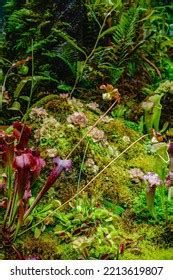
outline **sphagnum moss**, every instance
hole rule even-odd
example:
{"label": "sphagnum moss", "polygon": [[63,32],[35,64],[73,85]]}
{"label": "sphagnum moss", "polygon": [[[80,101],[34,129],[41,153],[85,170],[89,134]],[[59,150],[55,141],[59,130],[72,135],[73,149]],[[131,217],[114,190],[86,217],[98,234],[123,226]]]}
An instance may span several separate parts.
{"label": "sphagnum moss", "polygon": [[[108,168],[95,179],[85,191],[91,197],[95,197],[99,204],[102,205],[102,201],[106,199],[118,207],[123,207],[123,213],[121,218],[120,216],[119,225],[122,231],[117,231],[117,236],[123,235],[125,239],[131,239],[135,242],[139,242],[139,248],[133,247],[131,251],[127,246],[123,259],[133,258],[134,259],[146,259],[155,255],[151,253],[147,256],[147,250],[151,251],[153,239],[158,235],[154,233],[152,238],[148,236],[146,243],[141,240],[145,233],[140,232],[134,236],[134,229],[135,217],[133,209],[133,200],[144,188],[144,184],[134,184],[130,177],[129,168],[140,168],[144,172],[153,171],[156,167],[156,160],[155,156],[147,154],[145,143],[144,141],[133,146],[113,165]],[[71,197],[75,195],[77,188],[78,174],[86,145],[88,145],[85,161],[89,160],[93,162],[97,167],[99,173],[113,158],[117,156],[140,136],[137,132],[130,128],[126,127],[122,119],[112,119],[107,122],[101,122],[97,125],[98,131],[103,131],[106,141],[102,141],[101,138],[96,140],[89,134],[73,152],[73,171],[68,180],[61,179],[55,187],[57,191],[57,199],[63,202],[67,201]],[[92,126],[94,122],[98,119],[98,114],[90,110],[84,103],[78,107],[72,103],[67,101],[61,102],[61,98],[57,99],[53,102],[57,102],[55,108],[61,107],[61,110],[52,110],[50,105],[48,110],[50,118],[51,114],[59,124],[59,129],[52,132],[55,143],[52,143],[52,148],[55,144],[58,153],[64,157],[68,154],[73,147],[86,133],[88,127]],[[75,112],[83,112],[87,117],[87,127],[81,127],[74,123],[68,124],[68,116]],[[81,172],[80,191],[93,176],[84,164],[84,168]],[[74,252],[74,248],[69,243],[69,252],[71,252],[67,258],[71,258]],[[63,106],[65,106],[65,111],[70,113],[64,115],[62,119],[59,115],[63,110]],[[126,211],[132,215],[128,217],[128,227],[127,229]],[[89,249],[88,258],[93,257],[93,252]],[[63,211],[70,211],[69,206]],[[62,242],[61,247],[66,245]],[[146,233],[150,228],[149,224]],[[117,228],[118,224],[113,225]],[[39,128],[43,126],[42,122]]]}

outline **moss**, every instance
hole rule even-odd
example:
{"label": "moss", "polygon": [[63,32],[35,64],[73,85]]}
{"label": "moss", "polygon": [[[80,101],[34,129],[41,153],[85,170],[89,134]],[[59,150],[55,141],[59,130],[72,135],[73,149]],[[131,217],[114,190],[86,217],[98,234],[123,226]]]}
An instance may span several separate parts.
{"label": "moss", "polygon": [[129,167],[133,168],[135,167],[139,168],[145,172],[156,172],[157,174],[158,167],[156,157],[152,156],[153,155],[142,154],[137,157],[132,158],[128,163]]}
{"label": "moss", "polygon": [[4,260],[5,258],[5,251],[4,253],[2,249],[0,252],[0,260]]}
{"label": "moss", "polygon": [[[131,144],[140,137],[139,133],[138,133],[132,129],[127,127],[126,126],[123,120],[117,119],[118,120],[113,120],[109,123],[102,126],[102,128],[105,132],[109,143],[110,143],[115,147],[116,147],[119,152],[121,152],[128,148],[130,144]],[[129,149],[123,156],[125,160],[129,160],[134,158],[134,157],[146,154],[145,148],[143,144],[141,143],[137,143]]]}
{"label": "moss", "polygon": [[78,174],[76,174],[76,171],[73,171],[69,176],[65,175],[62,175],[57,181],[54,185],[54,188],[56,192],[54,195],[53,199],[57,199],[56,198],[64,202],[71,198],[75,194],[77,190],[77,186]]}
{"label": "moss", "polygon": [[116,204],[122,205],[126,204],[130,204],[132,197],[132,193],[129,187],[129,175],[127,171],[123,168],[117,164],[113,166],[112,166],[107,169],[98,177],[96,179],[93,183],[91,188],[92,188],[91,192],[96,196],[106,198],[111,200]]}
{"label": "moss", "polygon": [[79,250],[78,250],[74,248],[73,247],[71,244],[64,244],[58,247],[61,248],[62,253],[61,254],[61,259],[64,260],[75,260],[80,259],[80,254]]}
{"label": "moss", "polygon": [[159,246],[153,246],[149,244],[144,243],[141,247],[141,249],[140,251],[136,250],[128,250],[126,251],[121,259],[124,260],[173,260],[173,250],[172,248],[168,249],[159,248]]}
{"label": "moss", "polygon": [[162,259],[167,259],[171,257],[171,253],[172,249],[167,248],[169,249],[161,248],[158,244],[162,243],[161,242],[161,238],[164,231],[164,229],[162,226],[156,225],[153,226],[142,223],[136,226],[135,225],[131,226],[131,230],[127,229],[126,233],[129,238],[126,240],[126,244],[124,254],[121,258],[121,259],[126,260],[149,260],[153,259],[157,260]]}
{"label": "moss", "polygon": [[159,260],[173,260],[173,248],[165,249],[156,248],[158,249],[156,250],[154,250],[153,254],[152,259]]}
{"label": "moss", "polygon": [[26,113],[23,117],[23,119],[26,120],[29,118],[29,115],[32,109],[32,108],[36,107],[40,107],[45,106],[46,103],[52,100],[60,99],[58,98],[60,97],[53,94],[49,94],[49,95],[44,97],[40,100],[38,101],[33,105],[32,106],[29,110],[28,109]]}
{"label": "moss", "polygon": [[50,101],[45,105],[45,109],[50,113],[60,122],[64,122],[66,121],[68,116],[73,112],[73,107],[69,105],[66,99],[65,100],[60,98],[58,99],[57,99]]}
{"label": "moss", "polygon": [[[72,156],[74,168],[72,178],[66,183],[61,180],[59,180],[57,184],[58,198],[64,200],[74,194],[76,190],[78,177],[79,172],[85,148],[88,141],[88,146],[86,154],[86,158],[92,158],[98,167],[100,172],[112,159],[129,146],[128,139],[131,143],[139,137],[138,133],[124,124],[123,120],[116,119],[106,123],[100,122],[97,127],[105,132],[105,136],[107,139],[107,143],[98,142],[94,142],[91,137],[87,137],[78,147],[74,152]],[[86,114],[88,121],[87,125],[89,126],[95,122],[98,118],[98,115],[87,108],[84,103],[82,103],[75,99],[70,100],[66,99],[58,98],[48,102],[45,107],[48,111],[52,113],[57,123],[56,127],[49,126],[47,122],[45,123],[46,128],[41,138],[41,146],[46,148],[51,147],[56,148],[58,157],[59,156],[64,159],[76,144],[86,132],[88,128],[80,128],[67,123],[67,117],[75,111],[82,111]],[[90,188],[90,192],[98,197],[104,196],[104,197],[112,199],[121,204],[128,203],[132,200],[134,189],[131,184],[128,172],[128,167],[141,167],[143,164],[144,156],[146,153],[143,143],[136,143],[127,153],[122,156],[100,176],[96,179]],[[81,179],[84,185],[85,183],[92,178],[85,169],[82,173]],[[146,169],[149,164],[151,167],[152,157],[148,156],[146,164],[144,164],[146,171],[154,170],[150,168]],[[124,135],[127,139],[123,139]]]}
{"label": "moss", "polygon": [[19,242],[21,243],[19,249],[19,251],[22,251],[23,255],[26,256],[36,256],[44,260],[59,259],[61,258],[61,251],[58,246],[58,240],[51,234],[46,233],[41,236],[41,237],[37,239],[32,236],[33,237],[29,236],[25,237],[25,238],[24,242]]}
{"label": "moss", "polygon": [[[86,234],[89,240],[93,232],[94,238],[100,240],[97,234],[98,227],[109,235],[109,229],[116,239],[112,241],[117,249],[117,240],[126,243],[126,248],[122,259],[151,259],[157,257],[153,250],[160,250],[159,259],[166,254],[166,250],[159,248],[158,244],[167,244],[163,237],[163,228],[157,226],[157,223],[147,225],[148,221],[148,215],[145,219],[145,210],[143,214],[144,219],[138,220],[137,213],[134,208],[134,203],[144,188],[143,183],[135,184],[131,181],[128,170],[135,167],[141,169],[145,172],[153,171],[158,173],[158,166],[161,171],[162,166],[157,157],[152,155],[147,154],[147,148],[146,141],[142,141],[133,146],[127,152],[122,155],[102,173],[98,176],[86,190],[88,198],[94,198],[100,205],[105,199],[122,211],[119,217],[120,221],[115,221],[108,224],[111,218],[111,210],[108,218],[91,223],[91,213],[84,222],[87,231],[80,234]],[[76,194],[77,190],[83,187],[114,158],[117,156],[132,143],[140,137],[139,133],[131,128],[126,126],[123,120],[118,119],[114,119],[107,123],[101,121],[97,126],[98,129],[103,131],[105,135],[105,141],[99,140],[95,142],[90,136],[86,137],[75,150],[71,156],[73,163],[73,171],[68,175],[63,173],[54,185],[54,189],[46,196],[47,202],[58,199],[63,203]],[[56,148],[58,157],[65,158],[86,132],[99,117],[100,111],[98,114],[88,109],[86,105],[74,99],[72,100],[58,98],[49,102],[45,106],[50,116],[53,116],[55,120],[55,126],[51,126],[44,124],[37,124],[34,128],[39,129],[44,125],[46,126],[43,137],[45,143],[41,142],[43,151],[49,147]],[[38,240],[27,240],[26,244],[23,248],[25,253],[34,254],[40,254],[47,259],[51,258],[70,259],[93,258],[98,258],[104,255],[104,250],[108,252],[108,257],[115,259],[116,255],[115,251],[109,250],[111,246],[104,242],[104,233],[101,248],[98,241],[92,245],[88,245],[86,255],[73,248],[72,244],[76,236],[72,234],[75,232],[72,222],[71,234],[71,238],[68,242],[60,240],[52,235],[46,235]],[[83,128],[76,125],[72,125],[67,122],[67,117],[75,112],[84,112],[87,119],[87,126]],[[96,174],[90,173],[85,164],[86,160],[90,160],[96,168]],[[50,255],[38,247],[43,248],[46,246],[52,251]],[[74,206],[72,213],[69,205],[63,211],[68,210],[73,216]],[[81,170],[80,186],[78,186],[79,172]],[[95,245],[98,245],[99,250],[95,252]],[[145,205],[145,201],[141,206],[139,202],[139,209]],[[170,242],[169,233],[166,235]],[[81,169],[81,165],[84,160],[84,165]],[[87,146],[85,157],[83,160],[86,147]],[[54,249],[51,247],[54,242]]]}
{"label": "moss", "polygon": [[91,155],[95,158],[99,157],[100,155],[104,161],[104,158],[109,159],[110,159],[110,156],[105,146],[104,148],[102,144],[98,142],[94,142],[90,137],[87,137],[87,140],[89,144],[88,151],[90,151]]}
{"label": "moss", "polygon": [[108,140],[114,140],[119,137],[127,136],[129,137],[131,141],[136,140],[139,136],[139,134],[137,132],[130,128],[126,127],[125,122],[124,124],[123,120],[117,119],[115,119],[106,124],[104,123],[102,126],[106,133],[108,137]]}
{"label": "moss", "polygon": [[88,120],[90,124],[91,125],[92,125],[97,121],[100,116],[101,115],[95,114],[95,113],[88,110],[87,112],[83,110],[86,114]]}

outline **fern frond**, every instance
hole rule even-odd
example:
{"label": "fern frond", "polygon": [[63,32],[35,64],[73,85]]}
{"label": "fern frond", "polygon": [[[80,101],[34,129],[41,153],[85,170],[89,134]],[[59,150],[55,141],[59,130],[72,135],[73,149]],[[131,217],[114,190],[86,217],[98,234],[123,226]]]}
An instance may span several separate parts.
{"label": "fern frond", "polygon": [[52,30],[60,37],[62,38],[66,41],[76,49],[80,52],[85,55],[86,58],[87,56],[87,55],[85,51],[81,48],[80,48],[76,42],[76,40],[61,30],[58,30],[54,28]]}

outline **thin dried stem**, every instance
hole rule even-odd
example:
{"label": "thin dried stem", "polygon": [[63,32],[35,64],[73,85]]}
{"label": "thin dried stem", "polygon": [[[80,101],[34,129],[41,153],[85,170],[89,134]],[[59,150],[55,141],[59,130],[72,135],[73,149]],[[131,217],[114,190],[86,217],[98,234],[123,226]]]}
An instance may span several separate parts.
{"label": "thin dried stem", "polygon": [[91,131],[95,128],[98,123],[102,121],[102,120],[108,113],[109,112],[110,112],[117,102],[117,99],[108,109],[105,113],[101,116],[100,117],[93,125],[84,135],[74,147],[67,156],[66,159],[67,159],[71,156],[74,151],[80,144],[85,138],[87,136],[88,136]]}
{"label": "thin dried stem", "polygon": [[19,234],[17,235],[19,236],[25,233],[31,229],[32,229],[40,224],[46,219],[51,216],[57,211],[65,206],[70,202],[75,199],[75,198],[79,196],[79,194],[80,194],[87,189],[89,185],[95,181],[95,179],[101,175],[108,167],[118,159],[124,154],[133,146],[141,140],[147,136],[149,135],[147,134],[145,135],[144,135],[139,138],[130,145],[122,152],[117,156],[109,163],[95,176],[79,191],[76,194],[61,205],[59,206],[54,210],[47,216],[39,222],[35,224]]}
{"label": "thin dried stem", "polygon": [[112,9],[105,15],[102,25],[101,24],[100,28],[97,38],[93,47],[93,48],[90,53],[86,58],[83,65],[81,72],[79,75],[77,75],[74,85],[70,93],[70,97],[71,99],[72,95],[74,92],[83,74],[85,68],[88,62],[93,55],[96,50],[97,47],[100,39],[100,37],[105,26],[107,19],[110,15],[113,12],[114,8]]}

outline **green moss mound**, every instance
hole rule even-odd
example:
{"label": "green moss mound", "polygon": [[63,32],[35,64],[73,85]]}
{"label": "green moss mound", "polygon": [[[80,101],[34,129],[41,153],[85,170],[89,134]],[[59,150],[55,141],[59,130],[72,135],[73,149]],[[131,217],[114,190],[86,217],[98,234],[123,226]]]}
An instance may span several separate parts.
{"label": "green moss mound", "polygon": [[[136,168],[145,174],[147,172],[157,172],[163,165],[166,169],[166,164],[158,162],[158,157],[150,153],[148,147],[149,140],[145,138],[131,147],[126,153],[120,154],[142,135],[138,132],[127,126],[123,119],[104,117],[90,133],[80,143],[74,151],[73,149],[76,145],[103,113],[95,103],[87,104],[76,99],[70,99],[64,95],[48,101],[44,107],[31,109],[29,121],[33,130],[33,145],[37,145],[41,151],[41,155],[48,161],[48,169],[54,156],[58,156],[65,160],[69,155],[73,162],[73,169],[71,173],[62,175],[57,181],[42,202],[42,206],[46,207],[51,204],[49,211],[54,210],[52,217],[45,220],[38,227],[39,235],[32,240],[28,237],[27,242],[22,243],[22,250],[27,254],[40,254],[43,259],[127,259],[171,259],[172,249],[171,241],[168,232],[165,240],[165,223],[172,227],[171,221],[166,221],[166,211],[159,212],[158,220],[152,217],[146,208],[145,192],[146,186],[141,178],[135,181],[130,174],[130,170]],[[60,205],[72,197],[94,178],[95,178],[83,192],[60,210],[56,210],[57,204]],[[32,220],[33,225],[39,220],[40,211],[34,210]],[[124,254],[119,254],[119,247],[123,243],[125,248]],[[157,194],[155,203],[159,205],[161,198]],[[108,168],[104,169],[114,158],[118,158]],[[45,170],[43,178],[47,176],[49,170]],[[40,249],[46,247],[51,249],[47,251]],[[103,168],[104,172],[98,174]]]}

